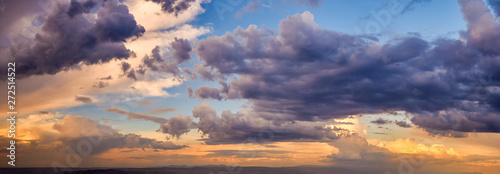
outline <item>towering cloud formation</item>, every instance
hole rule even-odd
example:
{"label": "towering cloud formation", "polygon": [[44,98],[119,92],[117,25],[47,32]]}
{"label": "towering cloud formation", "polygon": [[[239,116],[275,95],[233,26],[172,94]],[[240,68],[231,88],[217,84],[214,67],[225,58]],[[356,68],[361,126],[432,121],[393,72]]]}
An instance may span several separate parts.
{"label": "towering cloud formation", "polygon": [[11,47],[12,56],[16,59],[18,74],[26,75],[41,74],[54,74],[60,71],[70,69],[76,67],[79,63],[88,64],[95,64],[107,62],[114,58],[123,59],[130,57],[133,51],[126,49],[123,43],[127,39],[140,37],[146,30],[136,22],[132,14],[130,14],[127,7],[116,0],[108,0],[103,2],[101,7],[97,12],[97,18],[95,19],[88,15],[92,8],[96,8],[98,2],[88,0],[84,2],[73,1],[69,4],[57,4],[41,26],[41,31],[37,33],[31,46],[25,45],[18,45]]}
{"label": "towering cloud formation", "polygon": [[[253,24],[246,29],[239,28],[222,36],[210,37],[195,44],[195,52],[204,63],[201,67],[208,71],[195,73],[203,77],[203,74],[220,74],[203,79],[221,82],[222,89],[206,86],[190,91],[192,96],[204,99],[247,99],[252,102],[256,117],[262,117],[275,109],[287,108],[287,112],[282,115],[283,119],[291,121],[298,120],[307,121],[340,118],[355,114],[374,113],[402,110],[413,114],[413,123],[420,127],[438,130],[445,130],[491,132],[500,132],[500,120],[497,115],[500,110],[500,93],[498,89],[499,73],[499,25],[495,18],[488,10],[483,1],[459,0],[469,30],[461,32],[461,37],[466,40],[440,39],[433,42],[428,42],[416,36],[412,36],[393,39],[382,45],[361,36],[345,34],[323,29],[314,22],[313,15],[308,12],[288,17],[280,22],[278,33],[258,29]],[[227,77],[238,77],[226,84]]]}

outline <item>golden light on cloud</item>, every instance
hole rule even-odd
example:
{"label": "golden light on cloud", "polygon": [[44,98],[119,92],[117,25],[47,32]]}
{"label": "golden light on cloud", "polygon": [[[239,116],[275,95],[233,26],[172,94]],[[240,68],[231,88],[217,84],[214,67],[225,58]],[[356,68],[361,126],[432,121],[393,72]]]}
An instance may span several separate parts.
{"label": "golden light on cloud", "polygon": [[[93,167],[114,168],[140,167],[155,170],[173,170],[177,173],[201,173],[182,171],[194,169],[241,167],[232,171],[202,171],[206,173],[384,173],[497,174],[500,169],[500,87],[498,73],[500,58],[500,4],[495,0],[413,1],[390,3],[377,0],[361,6],[357,3],[320,0],[247,0],[88,0],[8,1],[0,0],[0,71],[7,78],[0,81],[5,90],[0,92],[0,117],[0,155],[11,163],[1,161],[0,173],[26,173],[6,170],[26,167],[52,167],[57,162],[67,169],[87,170]],[[410,157],[425,156],[425,163],[415,163]],[[417,15],[423,20],[413,20],[414,15],[422,13],[430,15]],[[251,171],[266,168],[277,172]],[[434,26],[443,23],[450,24],[443,27]]]}
{"label": "golden light on cloud", "polygon": [[394,141],[384,142],[380,142],[377,146],[386,148],[390,150],[391,152],[396,153],[419,154],[432,155],[436,157],[448,157],[453,156],[457,157],[460,156],[453,148],[447,147],[441,144],[435,144],[429,145],[421,144],[417,143],[411,139],[407,138],[408,139],[398,139]]}

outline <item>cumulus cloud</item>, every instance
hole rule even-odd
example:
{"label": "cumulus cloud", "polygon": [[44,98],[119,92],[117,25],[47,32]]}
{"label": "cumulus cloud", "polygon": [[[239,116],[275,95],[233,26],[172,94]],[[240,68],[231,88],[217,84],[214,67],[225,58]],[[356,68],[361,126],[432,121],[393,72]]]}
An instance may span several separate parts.
{"label": "cumulus cloud", "polygon": [[97,2],[89,0],[84,2],[58,3],[44,21],[38,32],[30,45],[17,45],[11,47],[11,56],[16,60],[17,74],[26,76],[37,74],[54,74],[61,71],[76,68],[81,64],[85,64],[89,65],[94,64],[105,63],[115,58],[120,59],[126,59],[133,56],[133,52],[124,46],[124,42],[128,39],[140,37],[146,30],[136,22],[133,15],[129,13],[128,7],[115,0],[110,0],[103,2],[101,7],[97,10],[97,19],[90,16],[91,9],[95,7]]}
{"label": "cumulus cloud", "polygon": [[[146,55],[142,60],[142,62],[134,71],[134,68],[130,68],[130,65],[127,63],[122,63],[122,70],[126,76],[130,78],[135,80],[139,80],[138,75],[144,75],[148,72],[156,72],[171,75],[177,80],[181,80],[185,79],[181,76],[181,72],[187,72],[180,69],[179,64],[183,63],[190,59],[190,55],[191,47],[187,40],[180,39],[176,39],[171,45],[174,51],[171,54],[171,56],[163,57],[159,46],[156,46],[152,51],[150,55]],[[188,74],[190,73],[188,70]]]}
{"label": "cumulus cloud", "polygon": [[364,138],[357,135],[352,135],[347,137],[342,138],[336,141],[331,142],[330,145],[337,147],[339,149],[339,153],[333,154],[329,157],[335,160],[355,160],[368,159],[372,157],[370,156],[375,156],[387,153],[389,150],[382,148],[369,144]]}
{"label": "cumulus cloud", "polygon": [[184,134],[188,133],[191,129],[195,128],[195,124],[190,116],[183,116],[178,114],[173,117],[163,124],[161,124],[160,129],[161,132],[164,133],[171,135],[176,138],[180,138],[181,135]]}
{"label": "cumulus cloud", "polygon": [[205,85],[198,88],[194,91],[194,96],[195,96],[201,99],[214,99],[221,100],[222,98],[221,93],[219,89],[214,87],[210,87]]}
{"label": "cumulus cloud", "polygon": [[187,146],[180,146],[168,141],[167,142],[159,141],[153,139],[143,138],[139,135],[133,134],[127,134],[125,135],[120,133],[116,130],[106,125],[99,124],[97,120],[93,120],[89,118],[70,115],[66,115],[60,122],[53,125],[54,129],[60,132],[58,139],[60,141],[64,144],[74,149],[80,149],[82,142],[86,142],[92,147],[87,151],[91,151],[87,155],[99,154],[114,148],[148,148],[168,150],[183,148]]}
{"label": "cumulus cloud", "polygon": [[[484,2],[461,0],[462,13],[468,25],[467,31],[461,32],[461,40],[442,38],[430,42],[414,35],[392,39],[382,44],[362,36],[346,34],[324,29],[314,22],[314,16],[308,12],[290,16],[280,22],[278,32],[258,29],[254,24],[245,29],[240,28],[221,36],[212,36],[194,43],[194,52],[204,64],[195,67],[194,74],[201,76],[205,80],[221,82],[221,88],[202,86],[192,92],[192,96],[204,99],[229,100],[236,99],[248,99],[252,104],[252,108],[260,118],[278,108],[288,108],[281,117],[287,120],[299,120],[303,121],[326,120],[333,118],[344,118],[350,115],[373,113],[381,113],[401,110],[411,114],[413,124],[423,128],[472,132],[499,132],[500,122],[497,116],[500,109],[500,94],[494,91],[500,79],[498,59],[499,24],[488,10]],[[227,81],[228,77],[238,77]]]}
{"label": "cumulus cloud", "polygon": [[186,39],[179,38],[178,40],[177,36],[174,40],[170,45],[173,50],[172,54],[171,52],[171,57],[175,59],[179,64],[183,63],[191,59],[190,53],[192,49],[190,44],[188,40]]}

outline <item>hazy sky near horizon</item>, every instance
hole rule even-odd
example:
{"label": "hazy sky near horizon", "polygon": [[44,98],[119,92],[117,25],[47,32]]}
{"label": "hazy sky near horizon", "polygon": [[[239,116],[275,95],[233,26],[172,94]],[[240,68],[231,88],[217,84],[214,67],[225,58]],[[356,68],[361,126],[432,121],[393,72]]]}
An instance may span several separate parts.
{"label": "hazy sky near horizon", "polygon": [[[13,1],[0,1],[0,63],[16,62],[17,150],[17,166],[22,167],[148,167],[178,165],[196,166],[211,165],[280,167],[311,165],[339,167],[363,173],[496,173],[500,167],[500,2],[495,0],[469,0],[447,1],[421,0],[367,0],[359,1],[337,0],[108,0],[59,0],[45,1],[27,0]],[[1,154],[5,157],[9,122],[2,118],[0,125]],[[0,115],[7,119],[7,102],[1,102]],[[0,167],[8,167],[6,158],[2,158]],[[7,98],[3,92],[0,98]]]}

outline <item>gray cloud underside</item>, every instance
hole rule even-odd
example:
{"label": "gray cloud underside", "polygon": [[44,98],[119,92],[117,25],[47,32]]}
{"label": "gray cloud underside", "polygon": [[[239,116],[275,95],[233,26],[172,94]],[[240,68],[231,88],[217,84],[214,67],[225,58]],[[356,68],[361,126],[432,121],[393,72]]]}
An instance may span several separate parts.
{"label": "gray cloud underside", "polygon": [[162,8],[162,11],[174,14],[176,16],[183,11],[187,10],[190,6],[195,0],[145,0],[147,1],[151,1],[155,3],[160,4]]}
{"label": "gray cloud underside", "polygon": [[[135,20],[133,15],[129,13],[128,7],[118,2],[118,0],[109,0],[104,2],[90,0],[83,2],[72,1],[70,4],[60,3],[56,4],[52,11],[43,22],[40,32],[37,32],[31,43],[25,44],[17,43],[10,47],[10,57],[16,60],[17,73],[21,76],[27,76],[37,74],[53,74],[65,70],[77,68],[80,63],[89,65],[94,64],[105,63],[115,58],[120,59],[126,59],[133,56],[133,52],[125,47],[123,43],[128,39],[140,37],[145,31],[144,27],[140,26]],[[94,19],[87,15],[92,9],[97,8],[99,2],[103,5],[97,11],[97,19]]]}
{"label": "gray cloud underside", "polygon": [[98,124],[98,121],[83,117],[77,116],[67,115],[58,123],[54,124],[53,128],[61,133],[60,134],[57,139],[62,142],[66,146],[68,146],[75,150],[79,149],[79,146],[81,146],[82,142],[88,142],[91,147],[89,155],[99,154],[114,148],[149,148],[167,150],[171,150],[184,148],[185,146],[177,145],[169,141],[159,141],[152,139],[142,137],[136,134],[121,134],[116,130],[107,125]]}
{"label": "gray cloud underside", "polygon": [[[380,44],[362,36],[345,34],[324,29],[314,23],[312,15],[307,12],[303,14],[290,16],[279,23],[279,32],[258,29],[252,25],[245,29],[240,28],[221,36],[213,36],[195,43],[194,52],[204,62],[195,74],[205,80],[216,81],[223,87],[219,88],[207,86],[189,90],[190,96],[205,99],[227,100],[236,99],[247,99],[261,118],[277,109],[287,110],[281,117],[285,120],[291,121],[300,120],[305,121],[324,120],[358,114],[391,112],[397,110],[403,110],[413,115],[412,122],[419,127],[445,131],[450,130],[466,132],[500,132],[500,120],[498,116],[500,109],[500,92],[499,87],[500,69],[500,26],[483,1],[459,0],[463,16],[468,25],[468,30],[460,32],[462,40],[443,38],[430,42],[415,36],[396,38],[384,44]],[[227,79],[235,75],[239,77],[232,80]]]}

